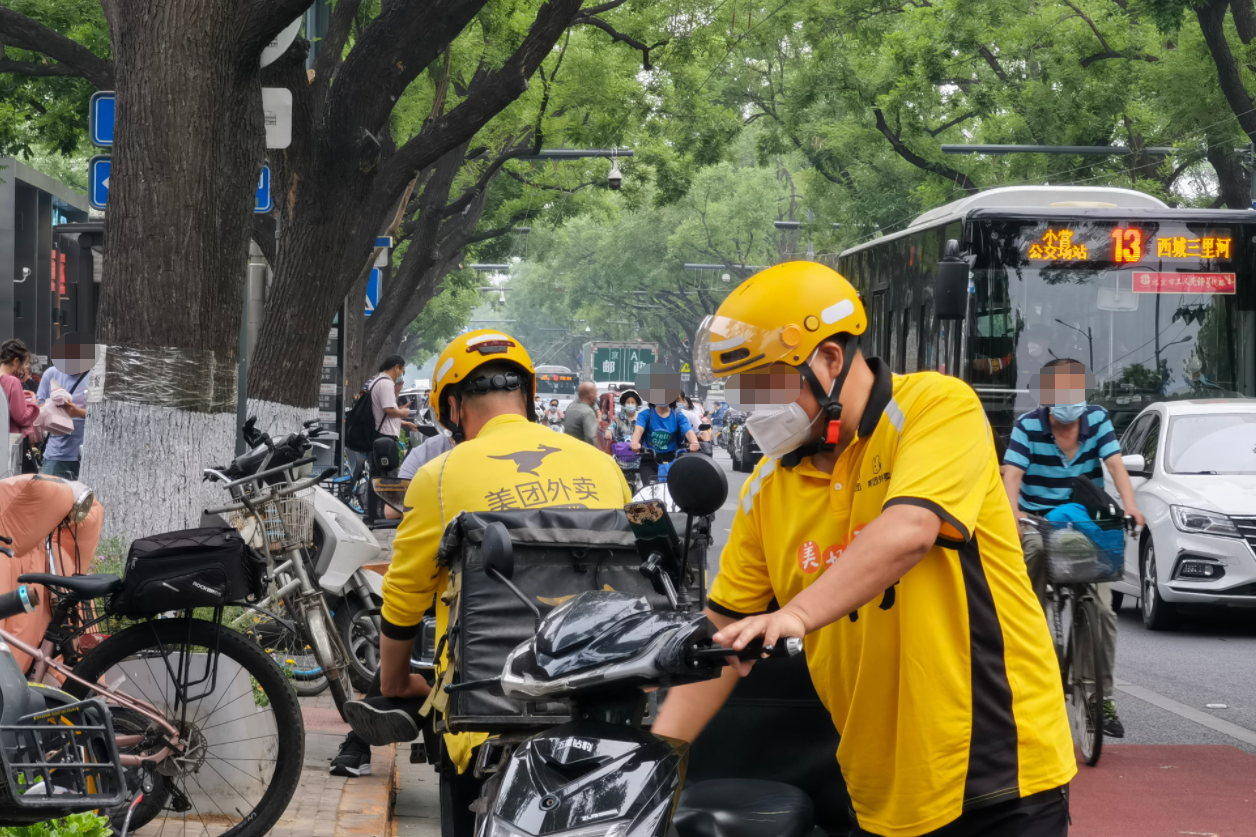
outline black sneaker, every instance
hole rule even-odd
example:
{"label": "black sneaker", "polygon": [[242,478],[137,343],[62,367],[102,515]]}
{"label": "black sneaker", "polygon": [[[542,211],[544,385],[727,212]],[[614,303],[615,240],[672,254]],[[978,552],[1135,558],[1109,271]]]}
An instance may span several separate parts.
{"label": "black sneaker", "polygon": [[1114,701],[1110,698],[1103,701],[1104,719],[1103,733],[1105,737],[1120,739],[1124,737],[1125,733],[1124,727],[1117,713]]}
{"label": "black sneaker", "polygon": [[371,775],[371,757],[370,746],[362,739],[354,733],[350,733],[342,744],[336,757],[331,761],[330,774],[336,776],[358,777]]}
{"label": "black sneaker", "polygon": [[345,702],[343,709],[343,716],[357,735],[372,746],[382,746],[393,743],[413,741],[420,736],[419,727],[413,715],[409,712],[397,709],[378,709],[363,699]]}

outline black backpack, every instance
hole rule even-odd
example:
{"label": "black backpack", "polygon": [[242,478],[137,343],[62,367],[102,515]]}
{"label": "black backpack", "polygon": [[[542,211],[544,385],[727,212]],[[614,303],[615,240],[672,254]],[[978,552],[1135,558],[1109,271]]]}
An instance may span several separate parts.
{"label": "black backpack", "polygon": [[1111,521],[1123,519],[1123,510],[1120,504],[1088,477],[1079,476],[1072,479],[1072,501],[1081,505],[1087,510],[1089,518],[1096,521]]}
{"label": "black backpack", "polygon": [[376,384],[388,376],[381,375],[367,383],[355,398],[354,402],[346,417],[345,428],[345,445],[349,450],[364,454],[371,454],[375,440],[380,435],[379,430],[383,422],[383,418],[378,424],[374,421],[371,391]]}

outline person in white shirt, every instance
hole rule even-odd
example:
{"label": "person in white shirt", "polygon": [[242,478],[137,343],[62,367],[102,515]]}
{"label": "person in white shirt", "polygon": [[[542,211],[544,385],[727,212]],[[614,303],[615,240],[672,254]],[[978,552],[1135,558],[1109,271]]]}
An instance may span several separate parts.
{"label": "person in white shirt", "polygon": [[[408,420],[408,409],[398,405],[396,383],[404,376],[406,369],[406,361],[399,355],[386,357],[379,369],[379,374],[369,385],[373,413],[377,430],[381,435],[399,439],[402,427],[411,430],[417,430],[417,426]],[[384,377],[391,378],[391,385],[376,385]]]}

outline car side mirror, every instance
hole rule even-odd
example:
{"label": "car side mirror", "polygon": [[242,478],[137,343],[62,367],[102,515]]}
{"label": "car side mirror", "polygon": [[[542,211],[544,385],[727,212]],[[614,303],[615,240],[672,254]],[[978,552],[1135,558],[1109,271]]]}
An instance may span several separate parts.
{"label": "car side mirror", "polygon": [[1144,456],[1140,454],[1122,455],[1122,461],[1127,471],[1132,475],[1146,475],[1147,471],[1147,465]]}
{"label": "car side mirror", "polygon": [[934,309],[936,318],[940,320],[963,320],[967,318],[969,270],[968,264],[960,255],[958,242],[953,239],[947,242],[944,257],[938,264],[934,298]]}
{"label": "car side mirror", "polygon": [[513,545],[508,530],[505,525],[500,522],[494,522],[485,527],[483,539],[481,545],[481,555],[484,562],[484,570],[486,574],[492,575],[491,570],[504,579],[508,580],[512,578],[514,566]]}

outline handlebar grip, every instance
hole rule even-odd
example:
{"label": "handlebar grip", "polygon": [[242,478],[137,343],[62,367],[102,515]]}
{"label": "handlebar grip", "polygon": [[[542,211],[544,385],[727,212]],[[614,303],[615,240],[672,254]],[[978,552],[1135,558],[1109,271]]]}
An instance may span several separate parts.
{"label": "handlebar grip", "polygon": [[[690,651],[687,656],[691,659],[713,658],[721,660],[729,656],[735,656],[739,659],[745,661],[761,659],[765,653],[762,643],[762,638],[756,638],[738,653],[732,649],[716,646]],[[766,656],[782,658],[795,656],[803,650],[803,639],[794,637],[781,637],[776,645],[766,652]]]}
{"label": "handlebar grip", "polygon": [[0,535],[0,541],[7,545],[12,545],[13,541],[11,537]]}
{"label": "handlebar grip", "polygon": [[37,590],[21,584],[18,588],[0,596],[0,619],[4,619],[24,613],[29,613],[37,607],[40,601]]}

